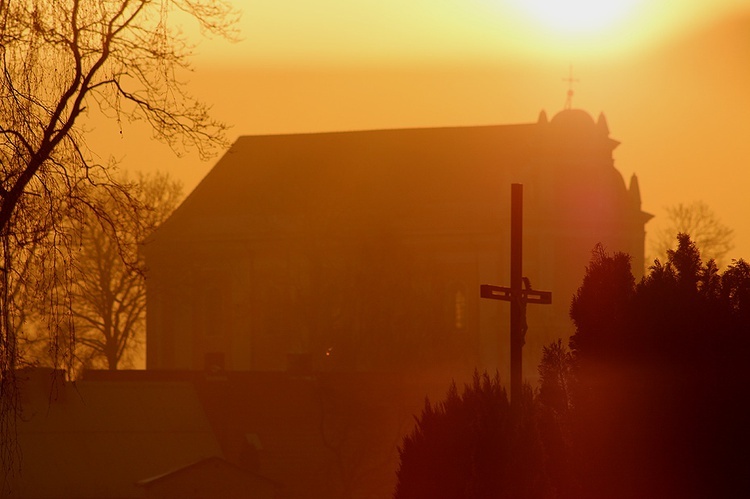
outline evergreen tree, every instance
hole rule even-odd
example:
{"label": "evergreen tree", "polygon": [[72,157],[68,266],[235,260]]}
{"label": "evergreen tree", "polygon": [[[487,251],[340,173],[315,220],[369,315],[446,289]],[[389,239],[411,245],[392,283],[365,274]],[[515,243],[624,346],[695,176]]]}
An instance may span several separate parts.
{"label": "evergreen tree", "polygon": [[538,392],[538,424],[540,436],[544,451],[544,465],[556,498],[577,497],[579,489],[576,484],[578,480],[573,465],[574,458],[573,453],[574,445],[571,432],[571,418],[574,414],[573,397],[572,391],[576,389],[577,384],[573,368],[573,359],[571,353],[559,338],[558,340],[543,348],[542,360],[539,366],[540,384]]}
{"label": "evergreen tree", "polygon": [[749,376],[740,367],[748,354],[750,267],[743,261],[735,261],[721,274],[712,259],[705,263],[688,235],[679,234],[677,249],[669,251],[666,263],[656,261],[645,278],[635,287],[627,276],[623,257],[596,252],[570,310],[577,329],[571,340],[577,382],[573,394],[572,432],[578,457],[575,464],[585,478],[582,495],[634,497],[689,497],[724,496],[750,492],[746,487],[746,459],[738,457],[738,451],[745,448],[747,413],[743,399]]}
{"label": "evergreen tree", "polygon": [[750,416],[744,398],[750,375],[742,366],[750,351],[750,265],[742,260],[732,262],[722,274],[713,260],[704,263],[690,236],[679,234],[677,248],[669,251],[666,262],[656,261],[645,278],[636,285],[627,254],[608,255],[600,245],[596,247],[580,288],[571,301],[571,316],[577,329],[570,341],[570,352],[559,340],[544,348],[539,370],[541,383],[536,399],[527,388],[520,417],[512,418],[506,394],[496,379],[477,374],[461,395],[453,384],[445,401],[433,406],[428,400],[413,432],[406,437],[401,448],[396,499],[431,498],[536,497],[578,498],[583,497],[744,497],[750,495],[750,476],[745,451],[750,443],[746,426]]}
{"label": "evergreen tree", "polygon": [[634,292],[635,282],[631,269],[630,258],[627,254],[619,253],[611,256],[606,253],[602,245],[597,245],[593,251],[591,261],[586,270],[582,285],[572,299],[570,314],[576,328],[576,333],[571,339],[571,348],[578,353],[580,358],[600,362],[608,362],[621,355],[626,345],[626,324],[631,300]]}
{"label": "evergreen tree", "polygon": [[414,429],[404,440],[399,450],[400,456],[395,499],[517,498],[545,497],[546,488],[540,446],[537,434],[533,397],[530,387],[525,390],[521,413],[517,421],[512,416],[505,389],[501,386],[498,377],[475,373],[472,382],[460,395],[455,383],[451,386],[444,401],[434,405],[427,401]]}

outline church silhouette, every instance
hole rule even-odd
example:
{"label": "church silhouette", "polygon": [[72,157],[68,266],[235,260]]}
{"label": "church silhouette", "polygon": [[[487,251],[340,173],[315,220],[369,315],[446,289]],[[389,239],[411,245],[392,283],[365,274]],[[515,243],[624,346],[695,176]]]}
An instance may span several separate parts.
{"label": "church silhouette", "polygon": [[614,164],[612,152],[617,146],[603,113],[595,120],[585,110],[565,109],[549,120],[543,110],[535,123],[506,125],[380,130],[240,137],[174,213],[144,244],[148,270],[147,369],[169,369],[259,371],[386,371],[431,370],[459,375],[475,368],[497,370],[507,380],[509,306],[479,298],[480,283],[509,283],[509,185],[524,184],[524,274],[534,287],[553,291],[554,304],[529,311],[524,357],[525,378],[534,381],[542,346],[573,333],[567,311],[595,244],[630,254],[636,276],[643,272],[645,224],[652,216],[642,211],[638,181],[634,174],[627,185]]}

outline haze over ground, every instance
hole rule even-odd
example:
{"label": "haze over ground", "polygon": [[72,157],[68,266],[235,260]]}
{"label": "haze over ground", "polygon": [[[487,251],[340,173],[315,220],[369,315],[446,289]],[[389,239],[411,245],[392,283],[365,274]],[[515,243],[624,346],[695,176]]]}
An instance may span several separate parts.
{"label": "haze over ground", "polygon": [[[535,121],[542,108],[550,117],[563,108],[568,85],[564,80],[572,63],[575,78],[573,106],[597,115],[604,111],[613,137],[623,143],[614,152],[616,165],[626,179],[634,172],[639,176],[644,209],[658,216],[646,226],[650,234],[657,228],[666,206],[703,199],[735,233],[735,247],[729,258],[750,258],[750,232],[745,221],[750,205],[746,191],[750,179],[750,3],[736,0],[627,2],[611,23],[593,20],[593,25],[551,26],[543,15],[522,11],[517,2],[496,0],[413,1],[406,4],[395,1],[298,0],[285,2],[233,0],[243,14],[240,42],[208,41],[198,47],[194,74],[185,75],[190,91],[213,105],[214,116],[233,125],[230,140],[240,135],[387,128],[523,123]],[[105,159],[112,154],[125,169],[164,170],[183,180],[188,193],[212,167],[215,161],[201,162],[193,155],[177,160],[166,147],[153,143],[142,127],[123,123],[121,135],[117,123],[92,120],[91,147]],[[592,12],[599,3],[569,0],[570,6],[556,17]]]}

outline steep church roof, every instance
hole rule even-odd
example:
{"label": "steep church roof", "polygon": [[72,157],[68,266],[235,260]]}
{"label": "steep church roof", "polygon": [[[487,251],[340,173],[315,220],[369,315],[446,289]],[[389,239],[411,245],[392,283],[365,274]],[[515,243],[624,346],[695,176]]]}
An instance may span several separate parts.
{"label": "steep church roof", "polygon": [[[149,240],[190,241],[244,237],[258,238],[273,232],[312,229],[307,222],[312,219],[327,220],[328,228],[355,229],[366,219],[374,224],[408,223],[409,218],[419,219],[430,206],[484,206],[504,197],[507,183],[527,180],[534,169],[550,170],[551,158],[563,157],[571,147],[579,152],[584,143],[593,157],[611,158],[611,151],[618,143],[608,137],[607,127],[598,126],[584,110],[565,110],[555,115],[550,122],[540,119],[537,123],[509,125],[402,129],[279,135],[241,136],[175,212]],[[496,223],[495,219],[484,220],[469,211],[454,222],[465,230],[480,230],[485,223]],[[627,199],[626,185],[618,171],[612,168],[600,173],[612,177],[618,198]],[[571,175],[567,166],[563,174]]]}

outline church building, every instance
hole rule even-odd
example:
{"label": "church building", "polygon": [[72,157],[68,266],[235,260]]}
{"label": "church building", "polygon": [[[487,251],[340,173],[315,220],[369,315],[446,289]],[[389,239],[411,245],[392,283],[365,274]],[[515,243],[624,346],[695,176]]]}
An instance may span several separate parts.
{"label": "church building", "polygon": [[457,373],[480,369],[498,370],[506,381],[509,352],[509,303],[480,298],[480,284],[510,285],[510,185],[524,184],[523,272],[535,289],[552,291],[552,305],[529,305],[524,360],[524,375],[533,382],[543,346],[574,331],[568,315],[571,297],[580,285],[594,245],[630,254],[635,275],[643,273],[645,224],[652,217],[642,210],[637,177],[626,183],[614,164],[613,151],[617,146],[603,113],[595,121],[585,110],[565,109],[549,120],[543,111],[535,122],[525,124],[357,131],[240,137],[165,223],[144,243],[148,269],[147,340],[147,369],[169,369],[259,371],[367,371],[432,370]]}

